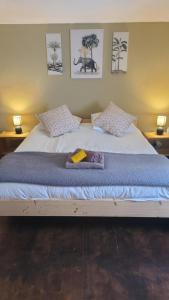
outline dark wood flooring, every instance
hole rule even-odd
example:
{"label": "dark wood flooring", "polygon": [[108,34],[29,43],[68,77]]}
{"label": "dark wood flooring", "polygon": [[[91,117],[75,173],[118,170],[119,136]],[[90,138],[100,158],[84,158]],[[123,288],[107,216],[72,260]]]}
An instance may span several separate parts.
{"label": "dark wood flooring", "polygon": [[104,219],[100,218],[94,219],[81,218],[77,219],[65,218],[0,218],[0,300],[96,300],[144,300],[148,299],[157,300],[162,300],[169,299],[169,220],[143,219]]}

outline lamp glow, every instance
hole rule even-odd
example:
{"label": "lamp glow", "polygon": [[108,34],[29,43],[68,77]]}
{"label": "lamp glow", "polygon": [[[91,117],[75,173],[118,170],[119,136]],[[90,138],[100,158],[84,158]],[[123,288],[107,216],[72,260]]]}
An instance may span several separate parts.
{"label": "lamp glow", "polygon": [[14,126],[20,126],[22,121],[22,120],[21,116],[13,116],[13,120]]}
{"label": "lamp glow", "polygon": [[22,133],[22,129],[21,124],[22,124],[22,120],[21,116],[20,116],[16,115],[18,116],[13,116],[13,123],[15,127],[15,130],[16,134],[21,134]]}
{"label": "lamp glow", "polygon": [[157,126],[158,126],[162,127],[166,125],[166,116],[158,116],[157,119]]}
{"label": "lamp glow", "polygon": [[157,133],[158,135],[162,135],[164,131],[164,127],[166,124],[166,118],[167,120],[166,116],[158,116],[157,119]]}

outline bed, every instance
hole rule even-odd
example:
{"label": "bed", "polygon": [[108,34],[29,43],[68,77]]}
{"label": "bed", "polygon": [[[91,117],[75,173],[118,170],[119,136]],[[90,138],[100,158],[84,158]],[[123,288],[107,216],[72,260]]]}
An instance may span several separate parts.
{"label": "bed", "polygon": [[[169,217],[169,206],[168,202],[169,196],[169,186],[147,186],[125,185],[109,186],[53,186],[23,183],[0,182],[0,215],[17,216],[75,216],[126,217]],[[120,153],[136,155],[139,154],[154,155],[158,155],[154,148],[148,142],[137,127],[133,123],[129,128],[125,135],[120,138],[93,129],[91,123],[85,122],[80,125],[80,128],[72,132],[56,138],[49,137],[43,129],[40,124],[34,127],[30,134],[16,150],[17,153],[24,152],[64,153],[71,152],[78,148],[83,148],[87,150],[99,151],[111,153]]]}

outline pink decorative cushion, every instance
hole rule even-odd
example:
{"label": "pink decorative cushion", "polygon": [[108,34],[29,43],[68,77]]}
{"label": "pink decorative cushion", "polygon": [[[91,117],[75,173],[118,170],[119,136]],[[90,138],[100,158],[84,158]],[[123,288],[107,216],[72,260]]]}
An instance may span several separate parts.
{"label": "pink decorative cushion", "polygon": [[42,124],[46,130],[50,135],[52,137],[58,136],[71,131],[78,128],[80,124],[81,119],[79,117],[73,116],[66,105],[63,105],[61,106],[46,112],[39,115],[38,116],[39,119]]}
{"label": "pink decorative cushion", "polygon": [[119,137],[124,135],[126,131],[134,120],[136,119],[135,117],[127,113],[113,103],[111,101],[110,103],[106,109],[95,119],[93,123],[94,125],[103,129],[115,136]]}

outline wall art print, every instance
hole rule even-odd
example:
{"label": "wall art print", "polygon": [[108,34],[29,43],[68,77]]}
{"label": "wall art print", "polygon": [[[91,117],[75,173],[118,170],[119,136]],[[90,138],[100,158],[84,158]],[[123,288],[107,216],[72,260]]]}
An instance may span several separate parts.
{"label": "wall art print", "polygon": [[115,32],[113,33],[112,52],[112,72],[127,72],[128,64],[128,45],[129,33],[127,32]]}
{"label": "wall art print", "polygon": [[46,36],[47,57],[47,61],[48,75],[62,75],[63,73],[63,66],[62,57],[61,38],[61,34],[59,33],[47,33]]}
{"label": "wall art print", "polygon": [[71,77],[74,78],[102,78],[102,74],[103,52],[103,36],[104,30],[100,29],[87,29],[83,30],[71,30]]}

